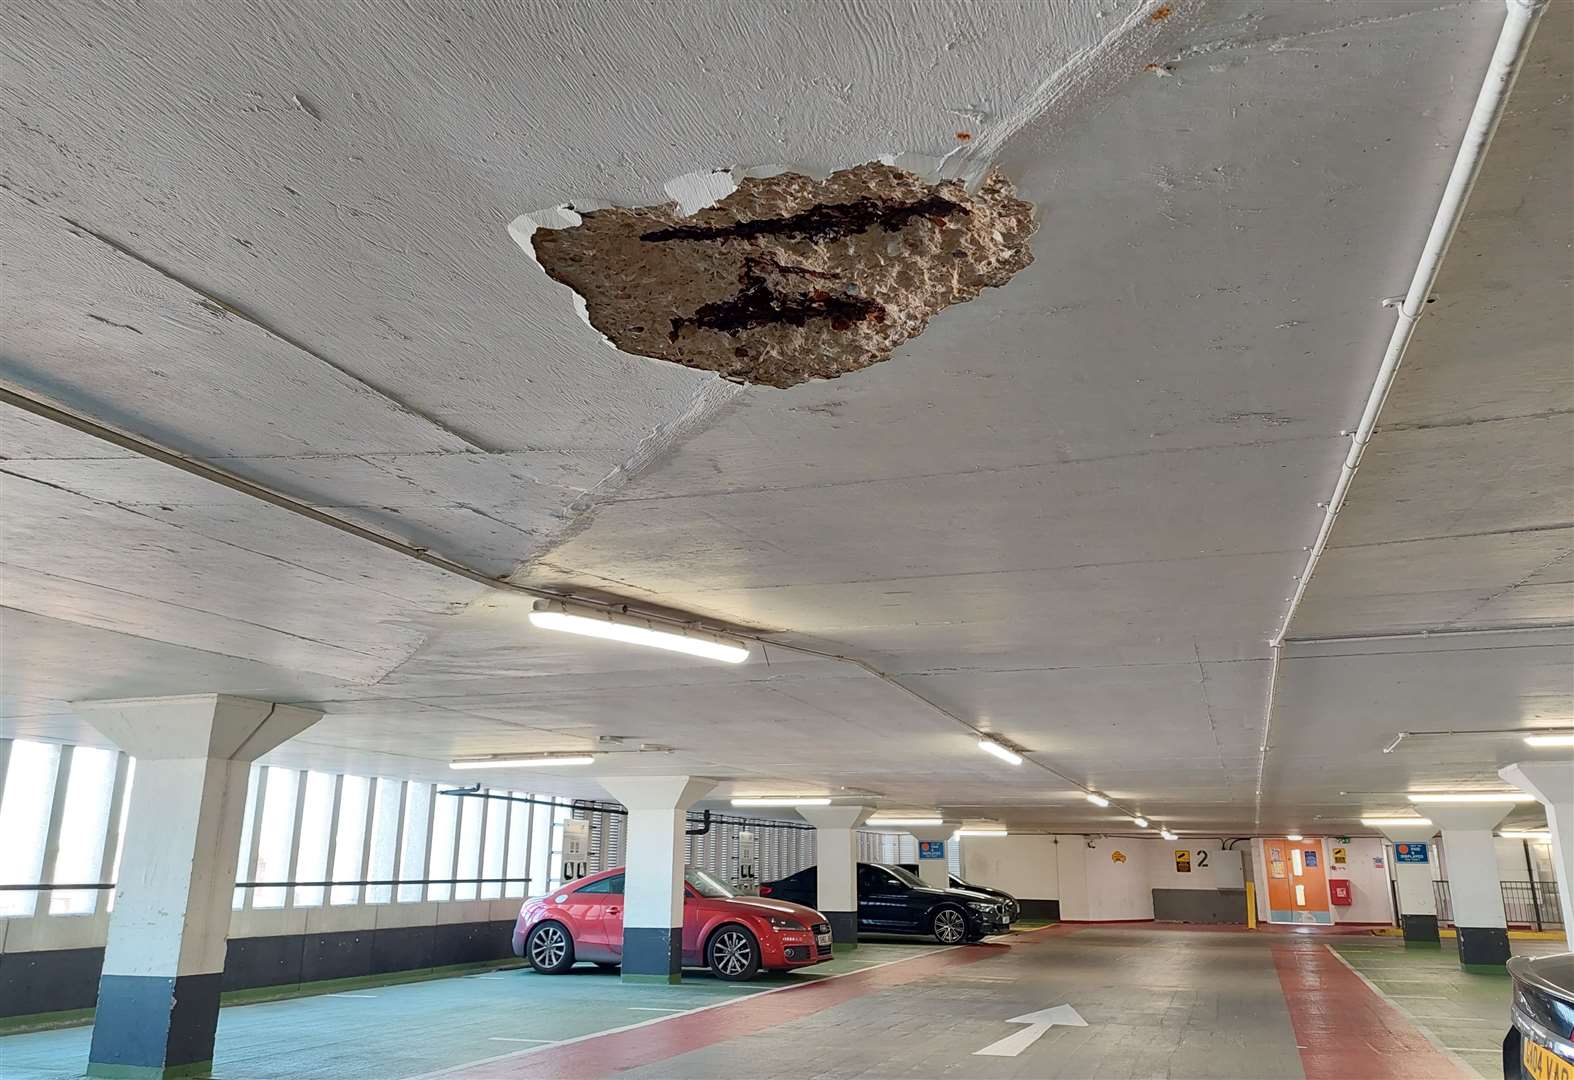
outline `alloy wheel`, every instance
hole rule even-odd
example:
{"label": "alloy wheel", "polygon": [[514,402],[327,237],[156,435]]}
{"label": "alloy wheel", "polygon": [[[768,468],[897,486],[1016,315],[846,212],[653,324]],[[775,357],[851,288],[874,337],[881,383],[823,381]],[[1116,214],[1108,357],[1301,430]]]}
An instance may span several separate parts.
{"label": "alloy wheel", "polygon": [[946,944],[954,944],[961,941],[966,936],[966,927],[964,917],[958,912],[952,909],[944,909],[937,913],[934,919],[934,933],[937,939]]}
{"label": "alloy wheel", "polygon": [[741,931],[729,930],[721,933],[713,940],[711,948],[712,960],[717,970],[724,975],[739,975],[747,969],[752,958],[752,944]]}
{"label": "alloy wheel", "polygon": [[563,961],[568,947],[565,934],[557,926],[546,926],[537,931],[531,941],[530,950],[532,961],[541,968],[554,968]]}

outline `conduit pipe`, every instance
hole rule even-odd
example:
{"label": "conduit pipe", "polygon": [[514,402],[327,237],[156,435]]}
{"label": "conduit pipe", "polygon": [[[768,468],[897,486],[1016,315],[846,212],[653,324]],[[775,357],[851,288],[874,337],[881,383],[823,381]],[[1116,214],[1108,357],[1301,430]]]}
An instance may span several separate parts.
{"label": "conduit pipe", "polygon": [[1489,147],[1548,0],[1506,0],[1505,21],[1407,292],[1397,307],[1396,322],[1359,423],[1352,433],[1350,448],[1326,507],[1326,512],[1280,626],[1270,643],[1273,662],[1260,751],[1256,800],[1259,822],[1280,657],[1289,628],[1328,542],[1419,321],[1478,178]]}

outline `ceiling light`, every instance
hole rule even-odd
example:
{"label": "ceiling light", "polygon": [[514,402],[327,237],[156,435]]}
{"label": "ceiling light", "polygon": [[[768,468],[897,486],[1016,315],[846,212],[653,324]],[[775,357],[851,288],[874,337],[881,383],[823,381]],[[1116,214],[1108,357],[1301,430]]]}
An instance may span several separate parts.
{"label": "ceiling light", "polygon": [[1433,825],[1430,819],[1419,817],[1363,817],[1359,820],[1363,826],[1375,828],[1392,827],[1423,826]]}
{"label": "ceiling light", "polygon": [[1163,839],[1171,841],[1174,841],[1178,839],[1178,835],[1167,829],[1160,829],[1160,834]]}
{"label": "ceiling light", "polygon": [[449,767],[454,769],[537,767],[585,765],[594,763],[596,759],[594,755],[586,754],[543,754],[524,756],[494,756],[481,758],[457,759],[450,762]]}
{"label": "ceiling light", "polygon": [[978,743],[980,749],[1013,765],[1020,765],[1023,760],[1022,756],[1000,743],[990,738],[981,738]]}
{"label": "ceiling light", "polygon": [[938,826],[943,824],[943,820],[939,817],[872,817],[865,823],[870,826]]}
{"label": "ceiling light", "polygon": [[1565,747],[1574,746],[1574,732],[1569,733],[1529,735],[1523,739],[1526,744],[1533,747]]}
{"label": "ceiling light", "polygon": [[1536,801],[1534,796],[1524,792],[1462,792],[1460,793],[1412,793],[1407,796],[1411,802],[1420,804],[1431,803],[1469,803],[1524,802]]}
{"label": "ceiling light", "polygon": [[1150,822],[1145,817],[1139,816],[1133,816],[1132,821],[1140,828],[1148,828]]}
{"label": "ceiling light", "polygon": [[529,617],[531,624],[539,628],[560,631],[672,651],[732,663],[740,663],[749,658],[749,650],[744,642],[699,630],[667,629],[648,619],[584,605],[570,604],[559,601],[537,600]]}
{"label": "ceiling light", "polygon": [[960,829],[954,835],[961,837],[1005,837],[1009,835],[1007,829]]}
{"label": "ceiling light", "polygon": [[809,806],[827,806],[831,804],[831,799],[826,797],[744,797],[730,799],[732,807],[786,807]]}
{"label": "ceiling light", "polygon": [[1298,833],[1286,834],[1286,840],[1293,842],[1299,842],[1304,839],[1303,835]]}
{"label": "ceiling light", "polygon": [[1498,835],[1504,838],[1550,842],[1550,831],[1542,830],[1501,830]]}
{"label": "ceiling light", "polygon": [[1090,802],[1099,807],[1109,807],[1110,801],[1107,797],[1095,792],[1087,792],[1084,797]]}

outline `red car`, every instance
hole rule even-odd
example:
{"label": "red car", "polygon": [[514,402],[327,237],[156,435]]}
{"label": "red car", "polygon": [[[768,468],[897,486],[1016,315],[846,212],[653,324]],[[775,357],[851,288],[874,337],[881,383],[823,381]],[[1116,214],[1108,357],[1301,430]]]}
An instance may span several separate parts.
{"label": "red car", "polygon": [[[719,979],[745,981],[761,970],[785,970],[817,963],[831,958],[831,929],[823,915],[813,909],[789,902],[737,895],[701,870],[686,868],[682,960],[685,966],[708,967]],[[576,880],[547,895],[529,899],[522,906],[512,938],[514,954],[528,959],[537,972],[556,975],[585,960],[609,969],[619,963],[622,951],[624,870],[620,867]]]}

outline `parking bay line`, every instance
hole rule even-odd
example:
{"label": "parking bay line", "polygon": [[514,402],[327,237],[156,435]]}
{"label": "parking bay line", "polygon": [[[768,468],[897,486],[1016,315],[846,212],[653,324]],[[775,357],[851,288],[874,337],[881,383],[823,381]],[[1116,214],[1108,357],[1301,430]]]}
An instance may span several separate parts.
{"label": "parking bay line", "polygon": [[677,1013],[687,1011],[686,1009],[680,1008],[652,1007],[627,1007],[628,1011],[636,1011],[666,1013]]}
{"label": "parking bay line", "polygon": [[544,1044],[558,1041],[549,1039],[540,1039],[513,1037],[489,1037],[488,1041],[494,1041],[516,1043],[523,1043]]}

